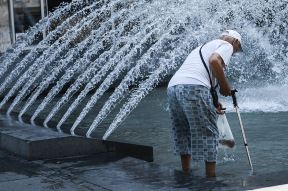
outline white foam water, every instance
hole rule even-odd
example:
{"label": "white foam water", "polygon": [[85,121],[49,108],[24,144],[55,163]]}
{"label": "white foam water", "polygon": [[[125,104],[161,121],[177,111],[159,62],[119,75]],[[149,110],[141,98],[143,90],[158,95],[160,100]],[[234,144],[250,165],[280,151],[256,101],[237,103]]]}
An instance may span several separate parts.
{"label": "white foam water", "polygon": [[[288,86],[286,85],[270,85],[263,87],[247,88],[243,88],[239,89],[237,95],[236,93],[239,109],[240,107],[241,112],[249,113],[256,112],[287,112],[288,110],[288,99],[287,101],[288,93]],[[234,112],[234,110],[232,106],[232,102],[231,98],[222,98],[224,106],[227,106],[227,112]]]}

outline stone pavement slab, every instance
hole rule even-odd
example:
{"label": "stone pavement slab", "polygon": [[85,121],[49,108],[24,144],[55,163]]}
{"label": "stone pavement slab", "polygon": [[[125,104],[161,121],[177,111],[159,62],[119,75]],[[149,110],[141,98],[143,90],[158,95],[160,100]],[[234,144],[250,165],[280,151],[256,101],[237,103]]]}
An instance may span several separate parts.
{"label": "stone pavement slab", "polygon": [[80,184],[76,184],[68,181],[64,179],[53,180],[46,178],[41,177],[43,176],[37,176],[39,177],[25,178],[11,181],[1,182],[0,183],[0,191],[44,191],[51,190],[72,191],[80,191],[78,190],[85,191],[89,191],[93,190],[102,191],[107,191],[107,189],[103,188],[100,187],[94,184],[84,183]]}

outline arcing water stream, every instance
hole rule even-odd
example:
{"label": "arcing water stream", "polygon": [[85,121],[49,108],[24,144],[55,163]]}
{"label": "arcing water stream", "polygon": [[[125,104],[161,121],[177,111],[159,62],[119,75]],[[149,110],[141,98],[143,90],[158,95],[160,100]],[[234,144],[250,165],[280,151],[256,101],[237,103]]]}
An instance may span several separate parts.
{"label": "arcing water stream", "polygon": [[[43,125],[48,128],[48,122],[52,120],[56,115],[60,115],[60,109],[67,108],[62,117],[57,123],[57,128],[60,132],[62,126],[72,114],[77,116],[72,123],[71,131],[72,135],[87,115],[109,89],[116,88],[95,117],[94,121],[86,132],[86,136],[90,137],[93,132],[117,105],[120,109],[104,136],[105,140],[125,119],[144,97],[160,83],[166,80],[181,64],[192,49],[209,40],[216,38],[224,29],[236,29],[243,37],[244,53],[232,59],[227,71],[229,77],[233,82],[234,87],[239,88],[242,106],[242,110],[249,112],[260,111],[269,112],[288,111],[286,96],[287,83],[288,31],[287,33],[288,1],[220,0],[216,1],[174,0],[163,1],[151,0],[99,0],[87,5],[83,1],[77,0],[70,4],[60,7],[28,31],[1,57],[0,74],[1,83],[0,88],[1,101],[0,108],[6,108],[9,115],[19,103],[25,102],[19,113],[19,121],[31,106],[44,94],[44,98],[33,113],[30,120],[33,125],[36,118],[48,107],[55,103],[47,115]],[[49,31],[48,35],[38,43],[36,37],[43,30]],[[89,100],[80,113],[75,113],[77,108],[89,96]],[[53,102],[60,93],[64,93],[57,101]],[[224,103],[228,105],[230,101],[224,99]],[[27,54],[27,46],[31,47]]]}

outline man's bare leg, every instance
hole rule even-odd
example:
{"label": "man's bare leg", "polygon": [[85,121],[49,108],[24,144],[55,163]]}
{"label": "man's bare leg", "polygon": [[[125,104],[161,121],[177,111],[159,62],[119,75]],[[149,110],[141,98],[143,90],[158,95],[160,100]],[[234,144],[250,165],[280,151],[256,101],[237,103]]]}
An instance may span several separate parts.
{"label": "man's bare leg", "polygon": [[181,160],[182,168],[183,172],[188,174],[190,171],[190,165],[191,155],[185,154],[187,155],[181,155]]}
{"label": "man's bare leg", "polygon": [[206,160],[205,164],[206,170],[206,176],[209,177],[216,177],[216,162],[207,162]]}

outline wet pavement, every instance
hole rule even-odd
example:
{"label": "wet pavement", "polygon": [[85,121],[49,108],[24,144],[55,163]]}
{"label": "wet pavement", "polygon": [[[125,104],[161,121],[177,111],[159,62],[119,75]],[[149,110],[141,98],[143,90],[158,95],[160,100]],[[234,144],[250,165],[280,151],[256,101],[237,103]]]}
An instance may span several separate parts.
{"label": "wet pavement", "polygon": [[6,152],[0,149],[0,191],[32,191],[52,190],[71,191],[75,190],[88,191],[94,190],[98,191],[113,190],[117,191],[140,190],[209,190],[217,191],[230,190],[245,190],[287,183],[288,172],[284,172],[264,175],[247,177],[237,181],[225,180],[220,177],[210,179],[204,177],[200,174],[192,174],[188,176],[183,174],[177,169],[167,166],[163,166],[153,163],[151,163],[112,152],[100,153],[92,156],[88,156],[48,160],[44,160],[28,161]]}

